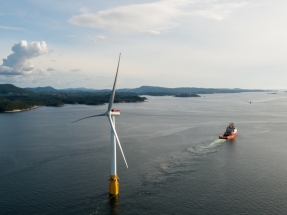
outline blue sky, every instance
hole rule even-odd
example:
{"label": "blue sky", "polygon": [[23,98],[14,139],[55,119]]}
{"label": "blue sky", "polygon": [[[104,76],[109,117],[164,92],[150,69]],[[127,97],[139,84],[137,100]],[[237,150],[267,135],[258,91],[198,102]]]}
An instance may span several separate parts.
{"label": "blue sky", "polygon": [[224,0],[163,0],[157,1],[147,0],[120,1],[84,0],[79,1],[69,0],[15,0],[0,2],[0,59],[0,83],[11,83],[21,87],[51,86],[57,88],[83,87],[101,89],[111,87],[114,78],[119,53],[122,52],[118,88],[132,88],[144,85],[172,87],[193,87],[238,88],[286,89],[287,71],[287,45],[286,40],[287,36],[286,25],[287,15],[285,10],[287,2],[280,0],[271,1],[263,0],[242,1]]}

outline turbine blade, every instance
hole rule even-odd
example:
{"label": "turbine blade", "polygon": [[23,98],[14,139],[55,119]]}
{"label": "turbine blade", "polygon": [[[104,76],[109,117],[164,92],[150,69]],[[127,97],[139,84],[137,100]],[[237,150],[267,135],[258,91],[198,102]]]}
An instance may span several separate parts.
{"label": "turbine blade", "polygon": [[108,109],[107,111],[110,112],[111,109],[114,101],[116,86],[118,73],[120,60],[121,54],[120,52],[118,63],[117,70],[114,83],[110,99]]}
{"label": "turbine blade", "polygon": [[104,114],[100,114],[87,117],[83,118],[80,119],[72,122],[70,123],[74,123],[85,119],[95,117],[102,116],[106,116],[106,113],[102,113]]}
{"label": "turbine blade", "polygon": [[126,166],[128,170],[128,165],[123,151],[118,137],[115,127],[110,115],[108,117],[112,128],[118,144],[120,149],[126,165]]}

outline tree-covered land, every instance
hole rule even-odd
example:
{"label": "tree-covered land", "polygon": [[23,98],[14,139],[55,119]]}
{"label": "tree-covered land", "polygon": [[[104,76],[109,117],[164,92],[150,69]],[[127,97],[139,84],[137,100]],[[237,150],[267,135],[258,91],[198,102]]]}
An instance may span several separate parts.
{"label": "tree-covered land", "polygon": [[176,97],[202,97],[200,95],[188,93],[182,93],[184,94],[178,94],[174,96]]}
{"label": "tree-covered land", "polygon": [[[109,102],[110,97],[110,93],[100,94],[102,93],[72,93],[42,94],[36,93],[32,95],[25,95],[5,94],[0,95],[0,112],[4,112],[11,111],[18,109],[27,109],[31,108],[35,106],[47,106],[60,107],[66,104],[75,104],[98,105],[102,105]],[[133,94],[121,93],[120,94],[116,94],[114,102],[115,103],[143,102],[147,99]]]}
{"label": "tree-covered land", "polygon": [[[29,109],[35,106],[50,106],[59,107],[68,104],[102,105],[109,102],[111,90],[100,90],[81,88],[61,89],[60,91],[49,86],[45,87],[31,88],[22,89],[11,84],[0,84],[0,112],[3,112],[17,110]],[[171,88],[147,86],[143,86],[135,89],[117,89],[114,103],[127,102],[142,102],[146,100],[145,96],[144,98],[139,95],[161,96],[190,97],[200,97],[198,94],[227,93],[256,92],[274,92],[272,91],[262,90],[256,89],[252,90],[235,88],[233,89],[227,89],[223,88],[219,89],[211,88],[199,88],[189,87]]]}

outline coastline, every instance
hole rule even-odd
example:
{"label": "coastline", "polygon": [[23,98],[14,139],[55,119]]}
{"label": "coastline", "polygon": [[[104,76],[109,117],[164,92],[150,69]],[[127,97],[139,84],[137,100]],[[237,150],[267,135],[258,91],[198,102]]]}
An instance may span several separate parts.
{"label": "coastline", "polygon": [[5,113],[16,113],[20,112],[27,111],[38,108],[40,106],[32,106],[31,108],[23,109],[15,109],[11,111],[5,111]]}

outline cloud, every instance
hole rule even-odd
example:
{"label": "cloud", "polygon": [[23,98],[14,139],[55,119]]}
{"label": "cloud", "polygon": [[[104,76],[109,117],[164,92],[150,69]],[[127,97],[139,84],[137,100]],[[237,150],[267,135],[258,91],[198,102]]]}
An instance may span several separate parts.
{"label": "cloud", "polygon": [[80,72],[82,70],[80,69],[72,69],[69,71],[74,72]]}
{"label": "cloud", "polygon": [[45,70],[51,72],[52,71],[56,71],[56,69],[50,67],[46,69],[48,70]]}
{"label": "cloud", "polygon": [[7,83],[33,83],[44,82],[46,81],[48,76],[35,76],[31,75],[27,76],[19,75],[11,75],[7,76],[0,76],[0,82]]}
{"label": "cloud", "polygon": [[248,3],[244,2],[238,2],[240,3],[236,3],[218,4],[214,4],[212,5],[208,8],[199,10],[194,12],[193,14],[196,15],[220,21],[224,19],[234,11],[234,10],[248,5]]}
{"label": "cloud", "polygon": [[13,30],[25,30],[23,28],[17,27],[5,26],[1,26],[0,24],[0,29]]}
{"label": "cloud", "polygon": [[91,76],[86,78],[85,77],[85,81],[94,81],[99,79],[95,76]]}
{"label": "cloud", "polygon": [[21,75],[21,73],[16,71],[9,67],[5,66],[1,65],[3,66],[0,66],[0,75],[6,74],[7,75]]}
{"label": "cloud", "polygon": [[176,4],[177,1],[164,0],[151,3],[143,4],[137,4],[118,7],[111,9],[107,10],[99,11],[95,13],[88,13],[75,16],[69,19],[70,23],[75,25],[93,28],[99,28],[106,29],[113,32],[118,33],[141,33],[160,34],[161,31],[168,28],[174,24],[170,18],[178,16],[180,12],[177,7],[179,7],[184,2],[190,2],[188,1],[179,1]]}
{"label": "cloud", "polygon": [[25,41],[24,40],[14,45],[12,48],[13,53],[9,55],[6,59],[3,59],[3,63],[0,67],[0,75],[21,75],[38,74],[42,74],[45,73],[41,70],[34,68],[33,64],[32,63],[32,59],[48,53],[49,52],[48,47],[44,41],[40,42],[33,42],[29,44]]}
{"label": "cloud", "polygon": [[67,82],[66,84],[68,85],[72,85],[80,82],[80,80],[79,79],[75,79],[75,80]]}
{"label": "cloud", "polygon": [[82,13],[86,13],[90,12],[89,8],[85,7],[82,7],[78,10]]}
{"label": "cloud", "polygon": [[106,38],[105,36],[95,36],[97,37],[93,37],[89,38],[94,42],[97,42],[103,40],[107,39]]}
{"label": "cloud", "polygon": [[223,3],[226,1],[220,0],[204,0],[206,1],[198,0],[162,0],[149,3],[128,5],[100,11],[93,13],[86,13],[71,17],[68,21],[74,25],[92,28],[97,28],[110,31],[114,33],[127,34],[137,34],[141,33],[158,35],[165,31],[178,25],[181,19],[196,16],[216,20],[220,20],[224,19],[236,9],[248,4],[243,2],[235,3]]}

